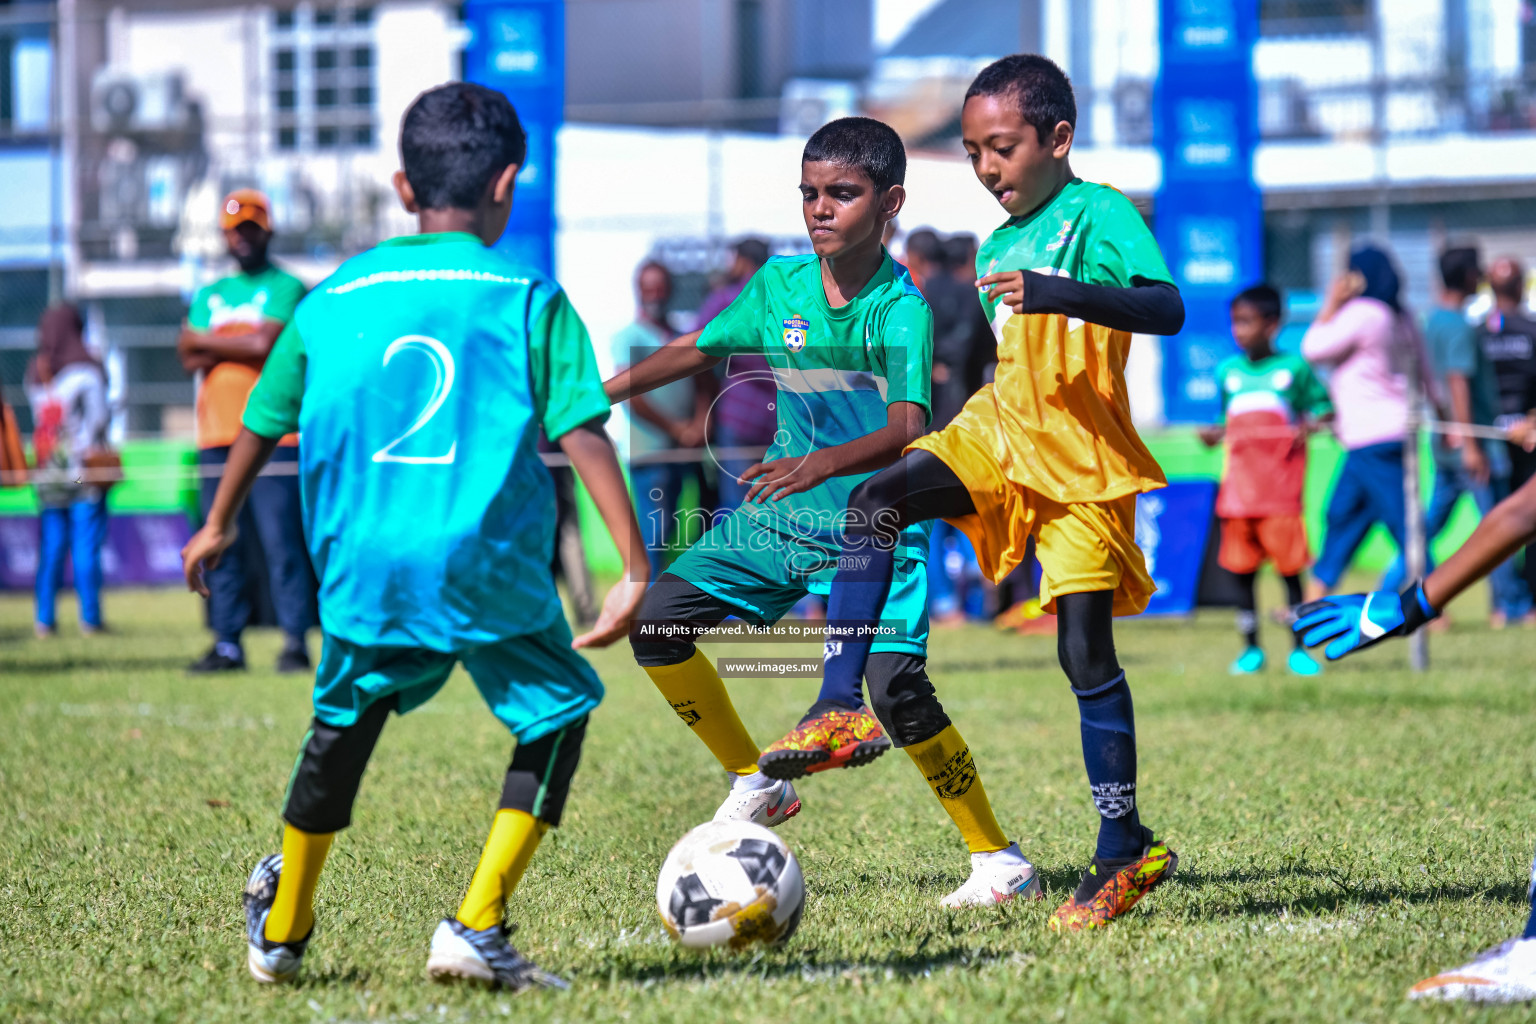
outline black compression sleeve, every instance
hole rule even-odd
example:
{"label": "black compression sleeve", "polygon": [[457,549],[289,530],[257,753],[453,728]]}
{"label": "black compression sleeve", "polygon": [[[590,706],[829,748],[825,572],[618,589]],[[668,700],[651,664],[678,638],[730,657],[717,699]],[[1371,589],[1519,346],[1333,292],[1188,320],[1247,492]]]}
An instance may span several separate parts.
{"label": "black compression sleeve", "polygon": [[1024,271],[1024,313],[1046,313],[1066,315],[1116,330],[1161,335],[1174,335],[1182,328],[1185,314],[1181,296],[1177,288],[1170,283],[1134,277],[1130,288],[1123,288],[1089,284],[1062,277]]}

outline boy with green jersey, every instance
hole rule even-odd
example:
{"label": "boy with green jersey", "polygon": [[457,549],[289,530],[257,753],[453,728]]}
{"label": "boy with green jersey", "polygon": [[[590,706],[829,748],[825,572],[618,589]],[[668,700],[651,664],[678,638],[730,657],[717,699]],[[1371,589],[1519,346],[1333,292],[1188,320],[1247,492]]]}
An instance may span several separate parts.
{"label": "boy with green jersey", "polygon": [[[313,931],[313,892],[336,831],[347,827],[364,768],[390,712],[404,714],[433,697],[461,661],[494,714],[518,739],[490,835],[459,912],[438,925],[428,959],[428,974],[514,988],[563,985],[508,944],[503,909],[545,831],[559,823],[590,712],[602,698],[603,686],[575,648],[606,645],[625,635],[643,594],[644,546],[611,444],[601,426],[609,412],[587,332],[557,283],[489,248],[506,224],[527,141],[507,98],[484,87],[455,82],[421,94],[404,116],[396,190],[423,233],[390,240],[348,261],[306,298],[279,339],[253,392],[206,524],[182,552],[189,585],[205,592],[202,574],[234,541],[233,518],[281,436],[302,429],[299,468],[306,536],[318,575],[324,644],[314,690],[314,720],[289,783],[282,851],[259,861],[245,889],[249,969],[260,982],[295,978]],[[594,630],[573,640],[550,573],[555,507],[551,479],[536,450],[541,430],[561,447],[589,489],[626,562],[626,578],[610,592]]]}
{"label": "boy with green jersey", "polygon": [[1043,571],[1042,603],[1058,616],[1058,656],[1079,705],[1084,763],[1100,827],[1095,853],[1075,892],[1054,914],[1052,926],[1071,930],[1102,926],[1124,913],[1174,870],[1177,858],[1140,821],[1136,799],[1137,752],[1130,688],[1114,652],[1112,617],[1143,611],[1154,588],[1134,536],[1137,495],[1167,482],[1131,422],[1124,372],[1133,333],[1175,334],[1183,324],[1183,303],[1147,225],[1128,200],[1113,188],[1078,179],[1068,163],[1077,112],[1071,84],[1055,64],[1037,54],[1004,57],[981,71],[968,89],[961,113],[962,141],[978,178],[1010,215],[982,246],[976,260],[983,303],[999,334],[995,380],[978,391],[945,429],[913,440],[898,461],[861,483],[850,496],[851,523],[870,522],[875,509],[891,515],[862,534],[849,530],[829,599],[829,620],[845,625],[854,637],[828,650],[818,704],[789,738],[813,728],[818,708],[859,706],[870,649],[866,633],[893,581],[894,531],[941,517],[969,536],[985,574],[997,581],[1021,562],[1031,536]]}
{"label": "boy with green jersey", "polygon": [[[1308,364],[1298,353],[1277,351],[1273,346],[1282,322],[1281,295],[1272,286],[1260,284],[1241,291],[1230,302],[1232,333],[1242,351],[1217,365],[1216,379],[1221,395],[1222,423],[1201,429],[1200,437],[1208,446],[1227,441],[1227,457],[1216,507],[1221,529],[1218,563],[1235,577],[1239,584],[1238,626],[1246,647],[1230,668],[1233,675],[1253,674],[1265,666],[1265,655],[1258,642],[1255,574],[1266,560],[1272,562],[1287,588],[1289,608],[1301,604],[1303,596],[1302,572],[1311,560],[1301,510],[1307,458],[1306,441],[1320,419],[1333,415],[1329,395]],[[1293,673],[1309,677],[1322,671],[1297,639],[1287,663]]]}
{"label": "boy with green jersey", "polygon": [[939,704],[927,675],[926,527],[920,523],[899,532],[893,585],[882,604],[870,662],[871,701],[879,722],[862,706],[819,709],[816,742],[788,742],[762,752],[747,733],[713,665],[694,645],[699,635],[731,614],[757,625],[775,622],[808,592],[826,594],[848,529],[848,496],[869,473],[886,465],[923,430],[930,411],[932,324],[929,308],[906,272],[881,246],[882,232],[904,202],[905,150],[892,128],[867,118],[844,118],[818,129],[804,148],[800,191],[814,254],[770,259],[723,314],[607,382],[614,402],[706,369],[734,353],[766,355],[778,388],[776,444],[743,477],[754,481],[742,506],[725,515],[648,590],[632,639],[635,655],[670,704],[733,777],[732,791],[715,816],[776,826],[800,810],[791,782],[759,771],[759,759],[797,774],[868,762],[891,746],[881,726],[912,756],[977,858],[970,881],[944,899],[947,906],[984,905],[1041,892],[1032,866],[999,829],[968,749]]}

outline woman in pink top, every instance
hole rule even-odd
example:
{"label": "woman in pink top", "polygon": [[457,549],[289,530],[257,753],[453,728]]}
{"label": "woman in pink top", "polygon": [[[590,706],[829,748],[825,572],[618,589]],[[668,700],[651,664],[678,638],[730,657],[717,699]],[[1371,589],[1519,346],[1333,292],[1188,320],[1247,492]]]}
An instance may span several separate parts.
{"label": "woman in pink top", "polygon": [[1321,311],[1302,341],[1302,354],[1308,361],[1331,369],[1327,384],[1336,414],[1334,430],[1346,452],[1327,511],[1325,540],[1309,585],[1308,600],[1323,596],[1336,586],[1372,525],[1382,522],[1402,550],[1405,546],[1404,443],[1410,400],[1408,375],[1409,359],[1424,357],[1414,324],[1399,302],[1400,280],[1386,252],[1368,245],[1353,252],[1349,262],[1350,272],[1335,281]]}

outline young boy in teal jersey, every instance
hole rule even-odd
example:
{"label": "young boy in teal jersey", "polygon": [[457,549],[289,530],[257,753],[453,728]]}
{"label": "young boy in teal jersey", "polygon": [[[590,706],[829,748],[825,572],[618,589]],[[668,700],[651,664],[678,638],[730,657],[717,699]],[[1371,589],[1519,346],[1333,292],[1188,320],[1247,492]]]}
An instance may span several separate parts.
{"label": "young boy in teal jersey", "polygon": [[925,427],[930,409],[932,318],[924,298],[881,245],[882,232],[904,202],[905,152],[890,127],[864,117],[833,121],[813,134],[803,153],[800,192],[813,254],[771,259],[729,307],[701,331],[682,337],[606,382],[615,402],[706,370],[734,353],[766,356],[778,386],[776,444],[743,477],[754,481],[743,504],[722,518],[660,576],[647,594],[631,641],[637,659],[681,718],[734,777],[732,790],[715,816],[776,826],[800,810],[791,782],[758,771],[758,758],[800,773],[868,762],[896,743],[906,749],[966,840],[974,860],[970,880],[943,900],[946,906],[983,905],[1041,894],[1033,867],[999,828],[968,748],[942,709],[927,676],[926,526],[900,531],[893,585],[880,610],[880,629],[870,659],[871,702],[879,721],[863,707],[821,709],[814,745],[801,736],[761,752],[742,724],[712,663],[694,645],[699,634],[731,615],[759,625],[777,621],[807,593],[825,594],[839,562],[849,494],[866,476],[891,462]]}
{"label": "young boy in teal jersey", "polygon": [[[390,711],[404,714],[432,697],[462,661],[490,708],[517,738],[493,827],[463,904],[432,936],[428,974],[515,989],[565,984],[520,955],[508,942],[503,909],[545,831],[559,823],[590,713],[602,699],[603,686],[575,648],[608,645],[626,634],[643,595],[644,547],[611,443],[601,427],[609,412],[587,332],[557,283],[489,248],[505,228],[526,140],[516,113],[503,95],[480,86],[456,82],[421,94],[404,116],[395,187],[422,234],[389,240],[345,263],[305,299],[273,348],[246,410],[206,524],[182,552],[189,585],[205,593],[202,574],[234,542],[234,516],[282,436],[300,430],[299,467],[305,531],[318,577],[324,643],[314,691],[314,719],[289,783],[282,851],[258,862],[245,889],[249,970],[261,982],[294,979],[313,931],[312,895],[334,835],[348,824],[364,768]],[[625,579],[610,592],[594,630],[573,640],[550,573],[555,507],[551,480],[536,451],[540,428],[562,448],[587,486],[625,561]]]}

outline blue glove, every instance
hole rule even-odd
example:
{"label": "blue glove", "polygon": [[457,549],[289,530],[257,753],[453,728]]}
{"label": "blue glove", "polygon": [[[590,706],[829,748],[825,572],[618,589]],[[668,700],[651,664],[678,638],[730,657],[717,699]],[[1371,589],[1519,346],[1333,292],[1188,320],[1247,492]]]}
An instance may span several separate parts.
{"label": "blue glove", "polygon": [[1388,591],[1326,597],[1300,606],[1292,625],[1293,631],[1301,635],[1305,646],[1314,647],[1331,640],[1325,650],[1326,659],[1333,661],[1359,650],[1372,646],[1389,637],[1406,636],[1440,614],[1427,601],[1421,582],[1417,581],[1401,594]]}

